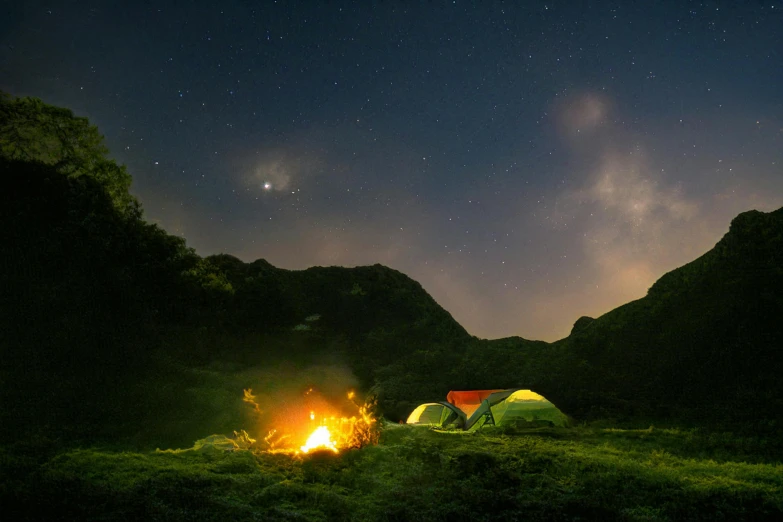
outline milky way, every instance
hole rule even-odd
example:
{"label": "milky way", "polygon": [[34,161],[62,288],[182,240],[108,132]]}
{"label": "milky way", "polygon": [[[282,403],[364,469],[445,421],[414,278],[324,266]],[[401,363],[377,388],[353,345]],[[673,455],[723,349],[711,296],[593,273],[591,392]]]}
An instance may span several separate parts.
{"label": "milky way", "polygon": [[247,261],[262,258],[281,268],[300,269],[315,265],[385,264],[412,276],[473,335],[492,338],[514,335],[551,341],[567,335],[578,316],[599,316],[624,302],[642,297],[658,276],[703,254],[722,237],[736,213],[751,209],[770,211],[783,205],[783,12],[782,2],[651,2],[631,8],[605,2],[574,8],[562,3],[443,2],[291,3],[201,2],[140,6],[138,2],[33,2],[7,2],[0,26],[0,90],[71,108],[99,126],[115,159],[127,165],[148,219],[185,238],[200,254],[229,253]]}

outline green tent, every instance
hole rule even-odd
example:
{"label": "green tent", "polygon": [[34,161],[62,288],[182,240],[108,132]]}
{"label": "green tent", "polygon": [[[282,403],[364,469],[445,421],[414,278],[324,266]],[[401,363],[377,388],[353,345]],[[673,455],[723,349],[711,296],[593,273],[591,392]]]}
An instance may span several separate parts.
{"label": "green tent", "polygon": [[556,426],[565,426],[568,418],[550,402],[540,395],[530,390],[517,389],[495,390],[450,391],[447,397],[448,402],[426,403],[417,407],[408,418],[407,423],[411,425],[447,428],[457,428],[465,430],[476,429],[486,425],[508,425],[521,422],[546,422]]}
{"label": "green tent", "polygon": [[411,425],[435,427],[452,427],[463,428],[466,418],[465,414],[453,405],[447,402],[441,402],[439,403],[426,403],[419,406],[410,414],[406,422]]}
{"label": "green tent", "polygon": [[529,390],[516,390],[506,398],[490,406],[493,422],[498,425],[524,421],[530,422],[537,421],[547,421],[557,426],[565,426],[567,422],[567,417],[553,404],[540,395]]}

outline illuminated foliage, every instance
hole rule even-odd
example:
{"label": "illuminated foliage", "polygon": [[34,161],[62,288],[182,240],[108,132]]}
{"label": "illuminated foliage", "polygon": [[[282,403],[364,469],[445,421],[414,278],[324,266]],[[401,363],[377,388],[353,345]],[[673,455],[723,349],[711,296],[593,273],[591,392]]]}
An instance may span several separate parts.
{"label": "illuminated foliage", "polygon": [[413,520],[576,520],[780,520],[783,515],[783,481],[775,439],[744,438],[729,434],[670,429],[537,429],[513,433],[495,428],[469,436],[434,433],[428,430],[388,427],[383,433],[381,444],[338,453],[322,451],[297,457],[271,452],[242,451],[218,438],[184,452],[142,452],[89,449],[53,450],[54,442],[37,441],[2,452],[5,474],[0,475],[0,499],[6,516],[16,519],[49,519],[53,510],[63,519],[268,520],[343,520],[364,521]]}

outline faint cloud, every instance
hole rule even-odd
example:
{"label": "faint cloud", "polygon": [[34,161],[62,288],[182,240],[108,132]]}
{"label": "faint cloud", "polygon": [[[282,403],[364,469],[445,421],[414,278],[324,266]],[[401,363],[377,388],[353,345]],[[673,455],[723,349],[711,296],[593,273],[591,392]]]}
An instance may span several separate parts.
{"label": "faint cloud", "polygon": [[677,222],[689,221],[698,215],[699,207],[696,202],[686,198],[679,187],[669,185],[648,165],[638,147],[637,150],[626,154],[619,154],[613,151],[602,152],[598,169],[589,177],[586,188],[568,195],[568,199],[592,204],[593,214],[598,213],[604,218],[596,220],[604,226],[609,223],[616,227],[624,227],[623,239],[632,238],[648,244],[657,239],[663,230]]}
{"label": "faint cloud", "polygon": [[257,152],[256,157],[249,161],[250,166],[243,169],[245,173],[243,181],[246,186],[261,191],[286,191],[298,188],[310,178],[318,166],[319,161],[302,148],[295,150],[291,148],[273,148]]}
{"label": "faint cloud", "polygon": [[606,97],[598,93],[589,92],[566,98],[556,110],[559,114],[559,120],[561,128],[565,135],[572,137],[588,134],[606,123],[610,110],[610,105]]}
{"label": "faint cloud", "polygon": [[[608,101],[588,95],[576,96],[560,105],[563,136],[571,146],[573,168],[566,188],[560,190],[547,221],[554,230],[574,234],[579,260],[562,267],[561,274],[565,278],[579,273],[578,281],[572,281],[564,291],[555,292],[543,286],[536,289],[537,306],[532,314],[542,323],[550,313],[559,317],[559,336],[567,335],[569,325],[582,315],[598,316],[632,300],[643,297],[654,282],[667,272],[691,261],[711,248],[728,229],[731,219],[739,213],[753,208],[771,210],[780,205],[780,198],[774,191],[762,192],[759,178],[750,166],[741,184],[728,173],[706,177],[707,162],[700,170],[684,173],[694,180],[709,179],[710,186],[696,185],[691,193],[660,166],[672,160],[663,150],[648,156],[649,139],[631,132],[625,125],[608,120]],[[590,135],[584,129],[593,129]]]}
{"label": "faint cloud", "polygon": [[253,173],[252,181],[254,185],[266,190],[287,190],[293,177],[298,173],[299,167],[295,162],[279,156],[275,157],[273,156],[262,160],[257,164]]}
{"label": "faint cloud", "polygon": [[643,140],[609,118],[609,100],[593,94],[580,94],[562,102],[559,115],[563,136],[571,144],[572,166],[568,184],[556,196],[556,203],[550,212],[548,222],[556,230],[573,234],[575,252],[569,252],[574,260],[560,269],[560,277],[571,279],[569,284],[556,292],[542,285],[536,288],[538,303],[532,313],[538,323],[547,321],[548,314],[558,317],[557,321],[550,321],[552,330],[559,337],[566,335],[574,321],[582,315],[597,316],[625,303],[644,296],[651,285],[666,272],[689,261],[714,244],[714,230],[711,235],[702,222],[706,219],[703,202],[688,195],[680,184],[670,179],[647,153]]}
{"label": "faint cloud", "polygon": [[302,170],[302,166],[299,161],[293,158],[288,154],[282,151],[267,151],[260,155],[251,171],[244,181],[252,187],[261,190],[266,190],[279,191],[288,190],[293,180],[298,177]]}
{"label": "faint cloud", "polygon": [[566,194],[565,199],[579,203],[583,207],[582,249],[588,264],[588,273],[607,301],[616,306],[643,296],[656,279],[676,266],[690,260],[688,249],[681,248],[683,239],[693,244],[703,244],[705,238],[697,222],[702,217],[700,204],[684,194],[681,188],[665,179],[657,169],[652,168],[637,145],[632,151],[621,154],[614,150],[596,151],[601,156],[596,171],[589,174],[584,188]]}

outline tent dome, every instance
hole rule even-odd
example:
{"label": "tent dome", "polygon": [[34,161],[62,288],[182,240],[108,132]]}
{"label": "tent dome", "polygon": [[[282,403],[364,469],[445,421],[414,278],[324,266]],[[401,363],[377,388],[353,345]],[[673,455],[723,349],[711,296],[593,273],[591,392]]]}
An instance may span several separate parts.
{"label": "tent dome", "polygon": [[527,389],[491,389],[484,390],[450,391],[447,397],[448,402],[426,403],[419,406],[408,417],[407,424],[421,426],[444,427],[457,427],[467,430],[480,427],[486,424],[506,425],[518,422],[532,422],[541,421],[548,422],[556,426],[567,426],[567,418],[556,406],[537,393]]}
{"label": "tent dome", "polygon": [[412,425],[442,427],[456,426],[461,428],[464,424],[465,415],[450,403],[427,403],[419,405],[409,416],[406,423]]}

